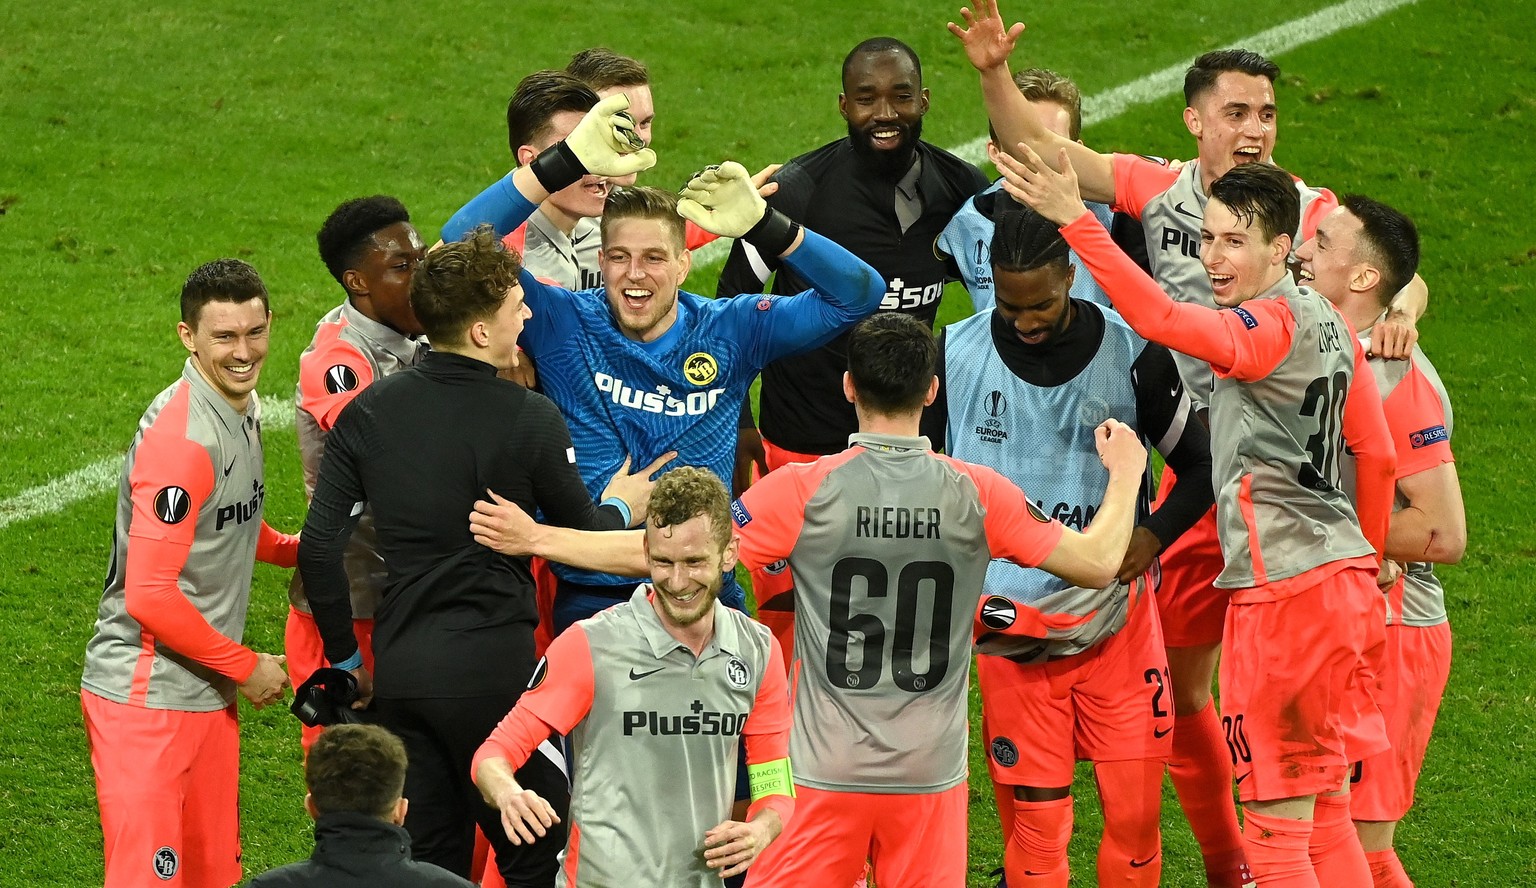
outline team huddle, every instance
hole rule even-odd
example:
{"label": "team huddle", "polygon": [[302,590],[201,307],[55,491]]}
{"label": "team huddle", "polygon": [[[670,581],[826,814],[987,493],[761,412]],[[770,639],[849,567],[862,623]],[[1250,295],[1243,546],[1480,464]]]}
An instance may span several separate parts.
{"label": "team huddle", "polygon": [[[842,64],[844,137],[755,175],[731,160],[703,168],[677,192],[638,182],[654,163],[650,74],[638,61],[598,48],[520,80],[506,110],[513,171],[462,205],[430,248],[400,201],[383,195],[344,201],[318,229],[320,259],[345,292],[300,358],[295,419],[310,510],[296,536],[266,525],[259,376],[270,342],[271,297],[254,267],[232,258],[198,267],[181,290],[182,375],[146,409],[121,472],[111,561],[81,686],[111,886],[228,886],[240,881],[238,696],[260,709],[296,691],[315,855],[255,878],[253,885],[703,886],[945,888],[967,883],[969,668],[978,670],[984,748],[1005,844],[997,885],[1067,887],[1075,764],[1091,761],[1103,814],[1096,883],[1155,887],[1162,880],[1161,793],[1168,772],[1213,886],[1412,886],[1392,843],[1413,796],[1450,666],[1450,627],[1433,564],[1459,561],[1467,537],[1444,385],[1415,339],[1427,298],[1414,223],[1382,202],[1310,186],[1274,164],[1276,64],[1235,48],[1202,54],[1186,72],[1184,125],[1195,138],[1195,157],[1178,163],[1083,146],[1077,85],[1047,68],[1009,69],[1023,24],[1006,27],[994,0],[980,0],[948,28],[979,75],[999,181],[920,137],[930,99],[913,49],[887,36],[856,45]],[[294,569],[282,655],[242,645],[255,559]],[[720,237],[734,240],[714,298],[683,290],[695,249]],[[968,289],[976,314],[933,334],[940,296],[952,280]]]}

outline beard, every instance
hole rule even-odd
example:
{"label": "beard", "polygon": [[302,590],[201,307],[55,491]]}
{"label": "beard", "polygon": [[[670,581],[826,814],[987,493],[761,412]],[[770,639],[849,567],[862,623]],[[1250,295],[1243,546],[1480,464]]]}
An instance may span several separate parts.
{"label": "beard", "polygon": [[896,182],[912,167],[922,129],[922,121],[920,119],[910,126],[896,125],[902,134],[901,146],[893,150],[876,149],[867,131],[855,128],[853,124],[848,125],[849,139],[860,159],[873,174],[880,178]]}

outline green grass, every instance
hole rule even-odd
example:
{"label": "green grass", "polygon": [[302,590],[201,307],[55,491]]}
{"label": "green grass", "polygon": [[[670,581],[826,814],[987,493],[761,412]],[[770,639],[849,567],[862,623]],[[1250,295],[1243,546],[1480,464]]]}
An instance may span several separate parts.
{"label": "green grass", "polygon": [[[125,448],[143,405],[178,373],[182,353],[173,332],[179,283],[194,265],[224,254],[248,258],[270,283],[277,317],[262,393],[288,398],[314,321],[340,297],[315,256],[313,231],[341,199],[381,191],[402,197],[427,233],[507,165],[502,109],[515,80],[535,67],[559,67],[574,50],[601,42],[651,63],[659,107],[657,184],[675,183],[702,164],[729,156],[755,168],[839,136],[837,64],[858,39],[889,32],[918,48],[934,98],[924,137],[951,146],[985,132],[975,77],[942,25],[956,10],[931,3],[733,5],[680,3],[377,5],[296,13],[286,6],[97,3],[11,4],[0,18],[0,326],[8,336],[0,355],[0,497],[9,497]],[[1523,809],[1536,778],[1530,739],[1534,610],[1525,588],[1536,565],[1536,533],[1518,517],[1536,496],[1531,432],[1533,336],[1524,318],[1536,248],[1526,209],[1533,201],[1528,142],[1536,116],[1536,74],[1528,44],[1529,8],[1428,0],[1282,56],[1280,159],[1311,182],[1385,198],[1420,221],[1433,306],[1422,332],[1457,405],[1457,447],[1472,533],[1464,565],[1446,571],[1457,658],[1417,808],[1399,831],[1402,858],[1422,885],[1536,885],[1536,843]],[[101,493],[58,513],[0,529],[0,855],[0,884],[100,884],[99,834],[78,703],[78,676],[106,561],[113,498]],[[1258,0],[1245,4],[1089,1],[1004,12],[1030,18],[1022,59],[1071,73],[1090,95],[1326,5]],[[284,710],[243,713],[245,860],[252,873],[308,854],[296,726]],[[1189,157],[1179,100],[1171,97],[1086,130],[1093,146]],[[302,486],[291,430],[268,434],[268,520],[294,530],[303,518]],[[284,572],[258,567],[248,641],[260,650],[278,650],[286,601]],[[1002,855],[981,762],[973,766],[973,885]],[[1198,855],[1171,799],[1164,813],[1168,885],[1197,884]],[[1090,781],[1080,787],[1074,884],[1090,884],[1097,828]],[[697,268],[690,287],[712,293],[716,268]],[[965,299],[946,300],[950,320]]]}

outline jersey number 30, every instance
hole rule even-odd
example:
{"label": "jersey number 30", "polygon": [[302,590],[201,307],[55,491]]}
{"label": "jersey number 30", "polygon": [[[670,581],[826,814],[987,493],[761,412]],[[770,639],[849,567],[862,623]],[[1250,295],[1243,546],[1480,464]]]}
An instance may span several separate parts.
{"label": "jersey number 30", "polygon": [[[895,685],[906,692],[923,692],[936,687],[946,676],[948,668],[954,576],[952,568],[944,562],[920,561],[905,564],[897,578],[895,594],[895,626],[888,656]],[[832,685],[850,689],[869,689],[881,681],[887,659],[887,626],[876,613],[853,613],[852,601],[855,584],[863,586],[869,599],[887,598],[890,594],[889,572],[882,562],[869,558],[851,556],[839,560],[832,571],[826,673]],[[927,671],[920,673],[913,670],[919,607],[928,604]],[[849,667],[849,647],[856,640],[860,646],[857,670]]]}

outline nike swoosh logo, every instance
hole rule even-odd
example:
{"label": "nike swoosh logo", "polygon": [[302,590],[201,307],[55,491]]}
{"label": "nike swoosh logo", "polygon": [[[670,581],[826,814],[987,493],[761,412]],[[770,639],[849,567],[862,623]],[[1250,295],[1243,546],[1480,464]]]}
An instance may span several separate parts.
{"label": "nike swoosh logo", "polygon": [[1154,727],[1153,735],[1154,733],[1154,738],[1159,739],[1169,734],[1174,728],[1170,728],[1165,730],[1159,730]]}
{"label": "nike swoosh logo", "polygon": [[1251,771],[1235,778],[1235,784],[1240,784],[1244,780],[1251,775]]}
{"label": "nike swoosh logo", "polygon": [[230,464],[224,468],[223,473],[225,477],[229,476],[235,464],[236,460],[232,460]]}
{"label": "nike swoosh logo", "polygon": [[1182,202],[1177,202],[1174,207],[1175,211],[1185,216],[1199,220],[1203,220],[1203,216],[1200,214],[1190,212],[1183,206]]}
{"label": "nike swoosh logo", "polygon": [[1131,860],[1129,865],[1133,868],[1141,868],[1148,865],[1157,859],[1158,855],[1154,854],[1145,860],[1141,861]]}
{"label": "nike swoosh logo", "polygon": [[630,680],[639,680],[661,671],[664,667],[645,672],[639,672],[635,669],[631,669],[629,674]]}

